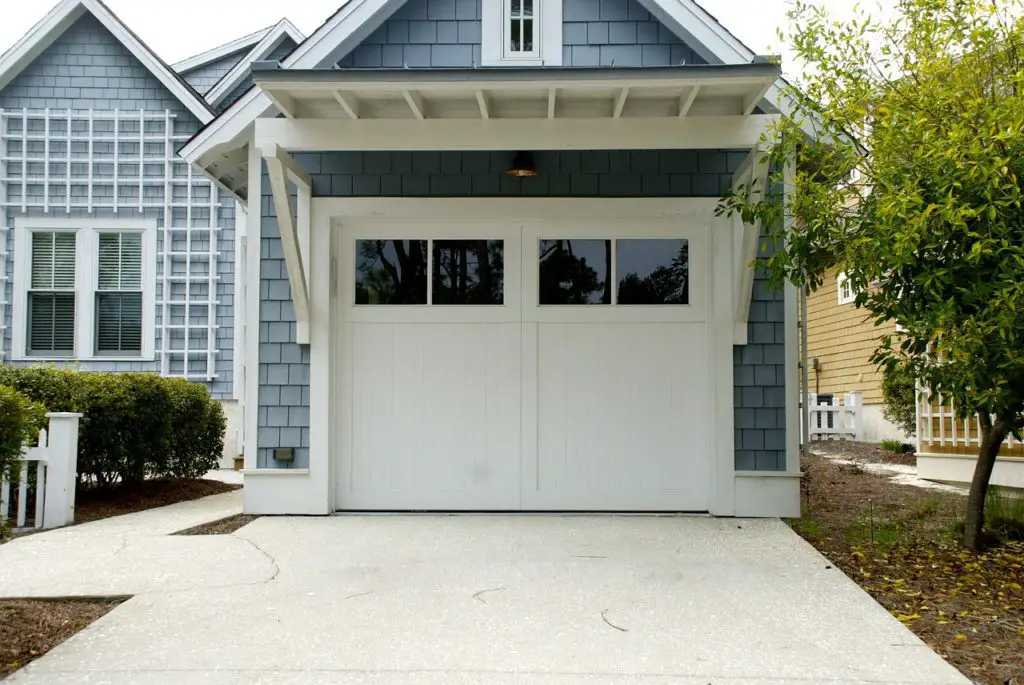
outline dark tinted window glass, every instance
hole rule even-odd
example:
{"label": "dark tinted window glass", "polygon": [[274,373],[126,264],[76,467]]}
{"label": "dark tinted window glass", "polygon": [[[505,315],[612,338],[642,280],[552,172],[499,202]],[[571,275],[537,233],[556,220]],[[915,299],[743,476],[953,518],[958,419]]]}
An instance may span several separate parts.
{"label": "dark tinted window glass", "polygon": [[427,240],[356,240],[356,304],[387,305],[421,305],[427,303]]}
{"label": "dark tinted window glass", "polygon": [[580,240],[540,240],[539,301],[541,305],[611,304],[611,240],[584,239]]}
{"label": "dark tinted window glass", "polygon": [[503,305],[503,240],[438,240],[433,242],[433,304],[448,305],[468,304],[473,305]]}
{"label": "dark tinted window glass", "polygon": [[617,272],[618,284],[617,303],[626,305],[689,304],[689,264],[688,241],[684,239],[623,239],[617,241]]}

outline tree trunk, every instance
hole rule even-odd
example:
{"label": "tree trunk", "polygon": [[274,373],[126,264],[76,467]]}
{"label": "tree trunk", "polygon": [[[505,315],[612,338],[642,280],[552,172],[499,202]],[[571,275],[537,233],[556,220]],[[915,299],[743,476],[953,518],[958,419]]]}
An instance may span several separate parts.
{"label": "tree trunk", "polygon": [[990,480],[1001,445],[1008,432],[1008,424],[1000,419],[993,424],[987,415],[981,414],[980,418],[981,428],[981,441],[975,470],[968,498],[963,544],[967,548],[973,551],[980,551],[982,547],[982,535],[985,518],[985,504]]}

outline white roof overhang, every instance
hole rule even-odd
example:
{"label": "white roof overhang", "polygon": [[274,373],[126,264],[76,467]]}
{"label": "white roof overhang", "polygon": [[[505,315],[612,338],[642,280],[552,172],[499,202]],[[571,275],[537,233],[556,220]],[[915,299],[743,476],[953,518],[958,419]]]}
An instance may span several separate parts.
{"label": "white roof overhang", "polygon": [[[778,65],[765,62],[740,65],[702,65],[650,68],[559,68],[412,70],[280,69],[276,63],[257,63],[253,71],[257,87],[239,107],[257,120],[253,141],[258,148],[273,146],[286,150],[440,150],[753,148],[775,116],[758,113],[758,106],[780,75]],[[186,148],[184,156],[234,192],[244,191],[248,158],[237,150],[250,140],[227,140],[198,154]],[[266,117],[266,100],[277,105]]]}

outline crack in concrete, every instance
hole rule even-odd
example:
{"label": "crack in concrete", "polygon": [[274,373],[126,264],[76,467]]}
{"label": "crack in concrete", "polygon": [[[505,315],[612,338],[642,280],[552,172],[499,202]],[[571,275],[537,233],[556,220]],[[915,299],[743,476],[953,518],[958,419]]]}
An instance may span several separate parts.
{"label": "crack in concrete", "polygon": [[487,603],[482,597],[483,594],[506,590],[506,587],[497,587],[495,588],[485,589],[473,594],[473,598],[482,603],[487,605]]}
{"label": "crack in concrete", "polygon": [[241,536],[233,535],[237,539],[241,540],[249,544],[268,560],[274,569],[274,573],[269,578],[252,583],[244,583],[239,585],[247,585],[268,584],[276,580],[280,573],[281,569],[275,558],[268,552],[262,548],[255,542],[250,539]]}
{"label": "crack in concrete", "polygon": [[607,609],[601,612],[601,617],[604,622],[609,626],[618,631],[628,633],[629,630],[620,626],[614,624],[608,620],[607,615],[608,610]]}

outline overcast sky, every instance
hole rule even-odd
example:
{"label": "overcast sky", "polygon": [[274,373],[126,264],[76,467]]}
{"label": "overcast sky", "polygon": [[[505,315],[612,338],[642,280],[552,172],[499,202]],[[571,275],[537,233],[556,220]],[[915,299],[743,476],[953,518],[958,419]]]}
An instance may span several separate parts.
{"label": "overcast sky", "polygon": [[[165,60],[172,63],[277,22],[283,16],[287,16],[303,33],[310,34],[342,4],[341,0],[162,0],[105,0],[106,4]],[[703,0],[702,5],[756,52],[786,53],[776,37],[776,28],[785,22],[786,0]],[[5,51],[45,15],[56,0],[0,0],[0,51]],[[855,0],[820,0],[841,12],[853,5]]]}

